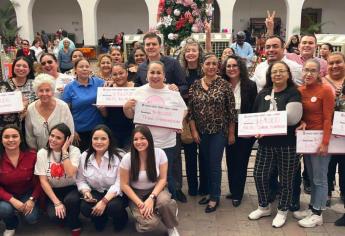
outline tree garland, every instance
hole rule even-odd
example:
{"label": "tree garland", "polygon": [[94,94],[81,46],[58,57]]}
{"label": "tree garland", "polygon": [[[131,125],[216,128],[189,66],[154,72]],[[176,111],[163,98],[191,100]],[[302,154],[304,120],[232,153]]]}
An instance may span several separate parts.
{"label": "tree garland", "polygon": [[160,0],[158,12],[158,16],[159,20],[156,28],[164,35],[164,42],[168,45],[172,47],[179,46],[182,40],[189,36],[193,33],[200,33],[204,31],[204,21],[208,18],[212,17],[213,9],[212,4],[213,0]]}

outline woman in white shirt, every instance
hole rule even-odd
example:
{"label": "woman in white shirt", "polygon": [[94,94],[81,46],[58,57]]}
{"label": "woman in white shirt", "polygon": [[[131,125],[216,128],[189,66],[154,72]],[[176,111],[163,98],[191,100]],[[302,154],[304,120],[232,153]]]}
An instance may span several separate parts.
{"label": "woman in white shirt", "polygon": [[126,202],[122,196],[122,193],[120,189],[120,182],[118,172],[121,156],[120,150],[116,147],[114,139],[110,130],[106,125],[97,125],[91,133],[91,143],[87,151],[83,152],[81,158],[76,181],[79,192],[83,195],[83,200],[81,203],[81,213],[86,217],[90,217],[94,224],[97,231],[101,231],[105,228],[108,217],[112,217],[115,231],[120,231],[127,225],[128,217],[126,210]]}
{"label": "woman in white shirt", "polygon": [[[133,99],[129,100],[124,106],[124,112],[127,117],[131,119],[134,117],[134,114],[136,102],[140,102],[145,103],[183,109],[187,113],[187,107],[179,92],[171,90],[171,86],[165,84],[165,77],[164,64],[159,61],[153,61],[149,63],[148,68],[147,77],[148,83],[138,88],[133,94]],[[168,188],[173,198],[176,198],[176,187],[173,170],[173,165],[178,154],[178,150],[176,144],[176,130],[170,128],[160,127],[158,123],[157,126],[148,126],[152,134],[155,146],[164,150],[167,156],[169,164],[168,167]]]}
{"label": "woman in white shirt", "polygon": [[80,207],[80,200],[79,193],[76,186],[75,180],[80,158],[80,150],[76,147],[70,145],[73,139],[69,128],[65,123],[61,123],[54,126],[50,131],[48,141],[46,148],[42,148],[37,154],[37,161],[35,165],[35,175],[39,176],[40,181],[42,188],[47,196],[47,213],[50,218],[67,224],[72,231],[72,236],[80,236],[80,223],[79,219]]}
{"label": "woman in white shirt", "polygon": [[70,110],[67,104],[61,100],[54,97],[55,83],[53,77],[47,74],[39,74],[33,82],[33,88],[36,94],[39,99],[29,105],[28,108],[26,117],[25,122],[26,140],[29,147],[36,150],[46,147],[49,135],[50,128],[60,123],[64,123],[68,126],[72,133],[74,133],[74,125],[73,118],[71,114]]}
{"label": "woman in white shirt", "polygon": [[154,230],[161,221],[168,229],[169,236],[178,236],[179,234],[176,228],[178,224],[177,217],[177,204],[171,197],[168,191],[164,190],[167,182],[167,177],[168,163],[166,154],[161,148],[154,148],[153,138],[150,129],[145,126],[137,126],[134,130],[132,139],[131,152],[126,154],[123,158],[120,165],[120,170],[121,190],[127,195],[130,200],[129,206],[136,221],[136,228],[138,232],[146,232]]}
{"label": "woman in white shirt", "polygon": [[34,50],[35,54],[35,56],[38,62],[40,59],[40,58],[44,52],[42,48],[41,47],[41,41],[39,39],[35,39],[33,42],[31,47],[29,48],[33,50]]}

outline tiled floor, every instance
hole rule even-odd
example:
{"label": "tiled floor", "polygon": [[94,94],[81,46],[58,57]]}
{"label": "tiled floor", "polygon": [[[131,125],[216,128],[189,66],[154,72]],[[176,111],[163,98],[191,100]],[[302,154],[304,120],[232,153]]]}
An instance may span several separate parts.
{"label": "tiled floor", "polygon": [[[230,236],[234,235],[253,236],[267,236],[271,235],[300,236],[304,235],[311,236],[315,236],[327,235],[334,236],[345,236],[345,227],[334,227],[334,221],[342,215],[345,211],[339,200],[337,191],[334,192],[334,197],[332,200],[332,207],[324,212],[324,225],[310,229],[305,229],[298,226],[296,221],[290,212],[287,224],[283,227],[278,229],[272,228],[271,223],[274,216],[264,218],[257,221],[252,221],[248,220],[247,216],[251,211],[257,207],[257,196],[254,181],[252,177],[248,177],[244,198],[240,207],[234,208],[229,200],[225,199],[224,195],[228,192],[226,170],[224,160],[223,167],[222,197],[219,208],[215,213],[207,214],[204,213],[204,207],[197,204],[200,197],[188,197],[188,203],[183,204],[179,202],[179,216],[180,224],[178,228],[181,236]],[[69,235],[68,229],[59,227],[50,222],[44,217],[38,225],[33,226],[25,225],[21,225],[16,235],[34,236],[54,236]],[[127,228],[122,233],[114,233],[110,224],[101,235],[121,235],[126,236],[133,235],[155,236],[167,234],[163,225],[154,232],[143,234],[136,233],[132,218]],[[83,219],[83,230],[82,235],[99,235],[87,219]],[[306,207],[309,200],[309,195],[301,194],[302,207]],[[252,158],[249,167],[252,167],[254,163],[254,158]],[[0,233],[5,228],[0,224]],[[187,187],[185,183],[184,188],[185,192]]]}

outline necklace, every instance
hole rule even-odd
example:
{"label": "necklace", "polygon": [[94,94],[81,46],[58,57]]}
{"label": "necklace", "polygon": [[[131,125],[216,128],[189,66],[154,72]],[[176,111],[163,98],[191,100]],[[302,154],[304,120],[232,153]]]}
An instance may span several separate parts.
{"label": "necklace", "polygon": [[212,83],[214,80],[215,79],[211,79],[209,82],[206,78],[207,77],[203,77],[203,79],[202,79],[205,84],[205,85],[209,87]]}

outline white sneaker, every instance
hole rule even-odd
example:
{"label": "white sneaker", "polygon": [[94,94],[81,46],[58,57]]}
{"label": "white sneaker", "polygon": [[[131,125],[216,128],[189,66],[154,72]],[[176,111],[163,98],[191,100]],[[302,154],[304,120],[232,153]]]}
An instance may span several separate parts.
{"label": "white sneaker", "polygon": [[270,216],[271,214],[271,210],[270,205],[266,207],[261,207],[259,206],[256,210],[251,212],[248,216],[249,219],[252,220],[256,220],[262,217],[266,216]]}
{"label": "white sneaker", "polygon": [[312,213],[311,209],[306,209],[308,210],[298,211],[294,211],[293,214],[294,218],[299,219],[297,220],[301,220],[311,215]]}
{"label": "white sneaker", "polygon": [[287,211],[282,211],[278,210],[277,214],[273,220],[272,222],[272,226],[276,228],[280,228],[281,227],[285,224],[287,217],[288,211],[286,210]]}
{"label": "white sneaker", "polygon": [[312,214],[299,221],[298,222],[299,225],[306,228],[311,228],[319,225],[319,226],[323,224],[323,219],[322,215]]}
{"label": "white sneaker", "polygon": [[180,236],[180,234],[178,232],[176,227],[169,229],[168,230],[168,235],[171,236]]}
{"label": "white sneaker", "polygon": [[6,229],[3,234],[3,236],[14,236],[15,234],[15,229],[11,230],[8,230]]}

